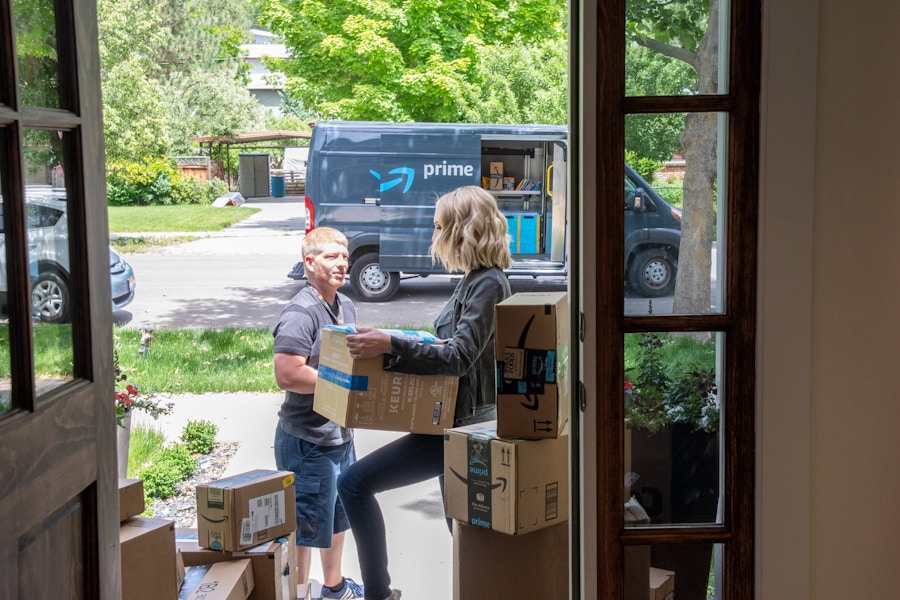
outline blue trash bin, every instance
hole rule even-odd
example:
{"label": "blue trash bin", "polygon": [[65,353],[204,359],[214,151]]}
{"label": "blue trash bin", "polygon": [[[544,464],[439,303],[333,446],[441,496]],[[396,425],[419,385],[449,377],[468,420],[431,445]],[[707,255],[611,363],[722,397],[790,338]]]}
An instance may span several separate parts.
{"label": "blue trash bin", "polygon": [[285,177],[282,175],[273,175],[271,178],[271,192],[273,197],[285,197]]}

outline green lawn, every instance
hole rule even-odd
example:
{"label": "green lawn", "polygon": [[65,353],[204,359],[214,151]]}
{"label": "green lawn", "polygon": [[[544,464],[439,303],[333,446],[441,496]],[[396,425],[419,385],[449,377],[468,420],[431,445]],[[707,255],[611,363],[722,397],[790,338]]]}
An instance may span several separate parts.
{"label": "green lawn", "polygon": [[126,382],[139,386],[144,391],[171,393],[248,392],[279,392],[274,378],[272,361],[273,337],[268,328],[247,329],[233,328],[217,329],[167,328],[154,332],[154,339],[145,358],[141,359],[138,352],[140,332],[131,327],[115,327],[113,333],[114,348],[118,356],[119,366],[127,378]]}
{"label": "green lawn", "polygon": [[[665,333],[660,335],[663,343],[658,353],[663,363],[673,374],[696,369],[715,370],[716,346],[714,341],[699,342],[689,335],[673,336]],[[641,361],[641,349],[639,345],[642,340],[642,334],[625,334],[624,358],[626,371],[637,368]]]}
{"label": "green lawn", "polygon": [[[272,334],[268,328],[230,328],[218,329],[168,328],[157,331],[147,358],[140,360],[138,350],[140,334],[132,325],[113,328],[114,348],[118,355],[120,367],[128,377],[128,382],[140,385],[142,389],[171,393],[242,392],[278,392],[272,372]],[[58,376],[71,376],[71,325],[40,325],[35,327],[36,370],[39,375]],[[714,342],[698,343],[689,336],[664,336],[664,343],[660,351],[663,362],[675,373],[688,369],[702,368],[711,370],[715,369],[715,346]],[[0,378],[9,377],[10,351],[7,325],[3,322],[0,326]],[[625,352],[625,369],[634,368],[639,362],[639,334],[626,335]]]}
{"label": "green lawn", "polygon": [[108,207],[109,233],[156,233],[179,232],[199,232],[218,231],[243,220],[260,210],[259,208],[230,206],[216,207],[208,205],[178,205],[174,206],[132,206],[122,207],[112,206]]}
{"label": "green lawn", "polygon": [[[118,326],[113,329],[113,345],[126,380],[116,384],[120,388],[127,384],[137,385],[145,392],[177,393],[274,392],[279,391],[274,379],[272,362],[273,338],[268,328],[229,328],[221,329],[165,328],[156,332],[148,354],[144,359],[139,358],[140,332],[132,326]],[[34,328],[35,350],[35,371],[37,377],[69,377],[73,375],[71,325],[38,325]],[[0,379],[10,378],[11,353],[8,325],[0,322]]]}

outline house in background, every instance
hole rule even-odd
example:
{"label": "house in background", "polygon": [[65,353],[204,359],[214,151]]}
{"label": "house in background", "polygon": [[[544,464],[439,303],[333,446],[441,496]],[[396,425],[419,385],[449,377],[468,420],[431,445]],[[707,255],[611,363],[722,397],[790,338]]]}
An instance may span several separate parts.
{"label": "house in background", "polygon": [[280,117],[285,81],[285,76],[280,73],[271,72],[263,61],[263,57],[280,58],[288,58],[289,54],[285,44],[279,43],[276,35],[260,29],[251,29],[253,43],[240,45],[240,50],[246,62],[250,65],[248,89],[262,106]]}

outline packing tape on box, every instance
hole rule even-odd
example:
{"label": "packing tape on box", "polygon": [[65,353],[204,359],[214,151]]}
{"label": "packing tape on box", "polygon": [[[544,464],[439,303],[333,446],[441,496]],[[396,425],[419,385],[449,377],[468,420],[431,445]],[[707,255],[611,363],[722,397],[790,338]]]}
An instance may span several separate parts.
{"label": "packing tape on box", "polygon": [[[402,329],[392,329],[377,329],[392,336],[407,339],[416,342],[431,343],[441,340],[433,334],[427,331]],[[338,331],[349,334],[356,333],[356,328],[351,325],[326,325],[325,328]]]}
{"label": "packing tape on box", "polygon": [[331,367],[320,365],[318,369],[318,377],[323,380],[334,384],[345,389],[357,391],[364,391],[368,389],[368,376],[361,375],[355,376],[338,370]]}

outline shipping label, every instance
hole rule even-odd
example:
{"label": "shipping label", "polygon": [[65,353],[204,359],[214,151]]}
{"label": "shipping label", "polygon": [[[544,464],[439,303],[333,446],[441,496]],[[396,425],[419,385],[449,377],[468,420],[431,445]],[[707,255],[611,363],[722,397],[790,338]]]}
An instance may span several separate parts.
{"label": "shipping label", "polygon": [[224,488],[211,487],[207,489],[207,507],[209,508],[222,510],[225,506],[224,493]]}
{"label": "shipping label", "polygon": [[[253,498],[249,502],[249,524],[251,535],[283,524],[286,522],[285,511],[285,503],[284,490]],[[252,543],[252,538],[251,541],[242,543]]]}

